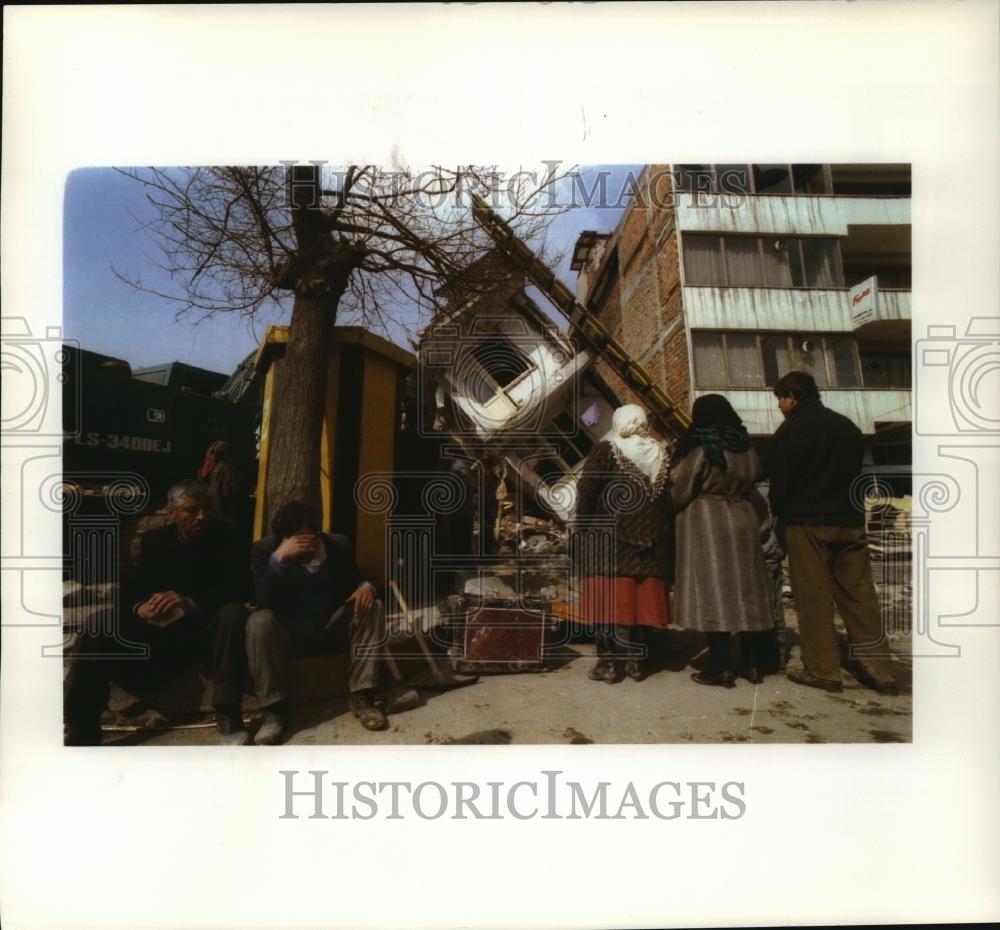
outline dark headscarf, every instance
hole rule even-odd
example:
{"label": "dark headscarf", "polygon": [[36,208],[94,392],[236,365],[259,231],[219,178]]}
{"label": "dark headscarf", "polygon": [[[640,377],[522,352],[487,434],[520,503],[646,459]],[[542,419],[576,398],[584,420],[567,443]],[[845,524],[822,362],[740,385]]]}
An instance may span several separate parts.
{"label": "dark headscarf", "polygon": [[723,470],[727,468],[724,452],[742,453],[750,449],[748,433],[741,419],[726,398],[719,394],[708,394],[697,398],[692,407],[692,423],[677,443],[672,456],[675,463],[699,447],[703,448],[710,463]]}

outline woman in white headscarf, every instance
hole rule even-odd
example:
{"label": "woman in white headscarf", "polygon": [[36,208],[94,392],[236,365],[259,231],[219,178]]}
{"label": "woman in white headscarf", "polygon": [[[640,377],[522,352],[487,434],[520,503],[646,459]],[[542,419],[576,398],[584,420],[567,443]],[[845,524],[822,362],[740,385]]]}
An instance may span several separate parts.
{"label": "woman in white headscarf", "polygon": [[670,496],[666,486],[670,460],[665,444],[649,436],[646,413],[637,405],[625,405],[614,412],[611,434],[591,450],[578,483],[574,551],[576,572],[582,581],[580,611],[585,621],[595,629],[599,660],[588,676],[592,679],[614,684],[627,675],[638,682],[645,674],[642,659],[646,651],[648,629],[663,629],[669,622],[667,578],[670,572],[672,530]]}

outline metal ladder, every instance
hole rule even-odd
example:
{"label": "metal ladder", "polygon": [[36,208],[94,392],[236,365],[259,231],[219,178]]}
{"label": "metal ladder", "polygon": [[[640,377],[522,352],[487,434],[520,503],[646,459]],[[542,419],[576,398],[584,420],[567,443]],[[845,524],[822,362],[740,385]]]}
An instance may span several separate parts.
{"label": "metal ladder", "polygon": [[500,248],[544,295],[553,302],[569,321],[572,335],[580,340],[597,357],[603,358],[632,390],[641,398],[652,415],[659,419],[670,434],[676,439],[690,426],[690,419],[652,379],[646,369],[632,358],[598,318],[579,303],[571,292],[514,232],[506,221],[499,217],[482,197],[472,194],[474,217]]}

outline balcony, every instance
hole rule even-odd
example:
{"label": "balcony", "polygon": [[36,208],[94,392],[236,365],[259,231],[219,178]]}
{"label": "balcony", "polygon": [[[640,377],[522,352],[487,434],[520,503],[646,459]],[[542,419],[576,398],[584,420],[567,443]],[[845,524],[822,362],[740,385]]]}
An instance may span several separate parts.
{"label": "balcony", "polygon": [[[687,325],[690,329],[761,330],[780,330],[822,332],[848,332],[853,330],[849,291],[845,289],[809,289],[695,286],[683,288],[683,302]],[[907,290],[879,290],[879,321],[911,321],[911,292]]]}
{"label": "balcony", "polygon": [[894,226],[910,224],[910,197],[870,197],[815,195],[751,195],[677,192],[676,197],[677,226],[681,231],[729,233],[769,233],[787,235],[826,236],[847,237],[849,226]]}

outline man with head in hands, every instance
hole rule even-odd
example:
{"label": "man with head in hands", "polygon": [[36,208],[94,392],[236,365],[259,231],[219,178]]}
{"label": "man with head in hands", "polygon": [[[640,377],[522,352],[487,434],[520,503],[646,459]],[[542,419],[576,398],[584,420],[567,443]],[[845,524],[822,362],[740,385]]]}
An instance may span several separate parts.
{"label": "man with head in hands", "polygon": [[385,612],[373,585],[362,578],[347,537],[320,532],[319,516],[315,509],[295,500],[279,507],[272,520],[272,534],[253,544],[251,558],[257,609],[249,618],[246,630],[246,652],[259,703],[264,711],[263,723],[254,737],[257,744],[278,744],[286,738],[288,722],[288,665],[292,656],[333,654],[350,649],[351,656],[349,677],[350,707],[364,727],[373,731],[389,727],[385,713],[373,702],[382,660],[379,655],[385,636]]}

